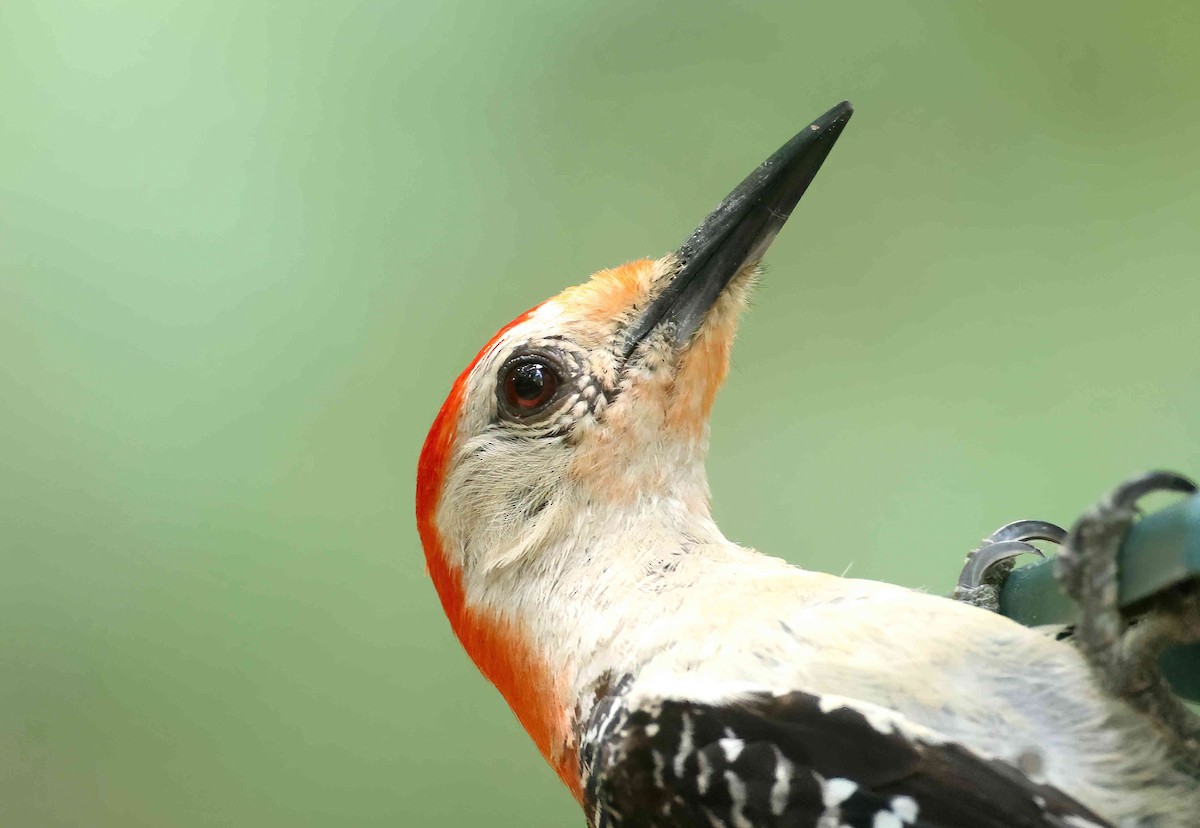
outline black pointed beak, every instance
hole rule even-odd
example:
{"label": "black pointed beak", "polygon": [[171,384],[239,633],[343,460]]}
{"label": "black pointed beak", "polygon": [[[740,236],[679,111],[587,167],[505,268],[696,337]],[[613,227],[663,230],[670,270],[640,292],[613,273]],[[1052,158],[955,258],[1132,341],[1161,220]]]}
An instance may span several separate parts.
{"label": "black pointed beak", "polygon": [[847,100],[829,110],[791,139],[748,176],[716,208],[678,250],[680,268],[673,280],[631,325],[625,338],[626,359],[650,332],[666,324],[677,347],[687,343],[725,287],[745,266],[758,263],[817,173],[852,114],[853,108]]}

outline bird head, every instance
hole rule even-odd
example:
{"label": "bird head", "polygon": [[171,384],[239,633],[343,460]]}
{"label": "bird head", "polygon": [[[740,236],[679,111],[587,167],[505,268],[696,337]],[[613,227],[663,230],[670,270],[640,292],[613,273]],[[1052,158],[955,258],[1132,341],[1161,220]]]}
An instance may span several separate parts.
{"label": "bird head", "polygon": [[811,182],[853,112],[845,102],[807,126],[735,188],[676,251],[656,260],[641,260],[601,271],[515,318],[485,345],[454,383],[425,441],[418,466],[417,519],[429,571],[454,631],[483,673],[499,688],[543,752],[575,791],[572,765],[558,748],[567,725],[544,696],[559,693],[567,680],[528,628],[528,604],[547,600],[581,556],[588,556],[589,527],[635,521],[638,514],[674,514],[710,522],[705,461],[709,412],[726,372],[737,322],[763,254]]}

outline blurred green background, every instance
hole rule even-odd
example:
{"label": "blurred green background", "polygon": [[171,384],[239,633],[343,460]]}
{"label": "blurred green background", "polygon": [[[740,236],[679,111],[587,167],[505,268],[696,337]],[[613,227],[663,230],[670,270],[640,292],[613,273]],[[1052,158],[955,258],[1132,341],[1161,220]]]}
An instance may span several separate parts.
{"label": "blurred green background", "polygon": [[412,515],[414,465],[423,436],[453,377],[502,322],[594,269],[673,249],[726,191],[796,129],[842,97],[854,100],[858,114],[775,248],[714,417],[711,468],[717,516],[729,537],[813,567],[945,591],[975,539],[1010,518],[1069,519],[1124,475],[1161,465],[1200,475],[1200,239],[1200,7],[1193,3],[648,3],[643,2],[469,3],[74,2],[6,0],[0,14],[0,826],[574,826],[583,820],[503,704],[457,648],[426,578]]}

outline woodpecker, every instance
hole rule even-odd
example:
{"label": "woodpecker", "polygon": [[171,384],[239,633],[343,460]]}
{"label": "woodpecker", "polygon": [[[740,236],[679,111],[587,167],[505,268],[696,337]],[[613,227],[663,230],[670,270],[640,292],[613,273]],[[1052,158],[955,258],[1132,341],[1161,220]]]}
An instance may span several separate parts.
{"label": "woodpecker", "polygon": [[[453,384],[419,455],[416,513],[428,571],[453,631],[484,676],[498,688],[539,750],[582,806],[590,828],[904,828],[1097,828],[1196,828],[1200,823],[1200,784],[1185,742],[1103,683],[1085,652],[976,606],[893,585],[808,571],[727,540],[713,520],[705,467],[711,406],[726,374],[736,326],[766,250],[814,178],[853,112],[846,101],[809,124],[742,182],[673,254],[605,270],[516,317],[489,341]],[[1158,476],[1096,514],[1107,520],[1150,488],[1188,488],[1176,478]]]}

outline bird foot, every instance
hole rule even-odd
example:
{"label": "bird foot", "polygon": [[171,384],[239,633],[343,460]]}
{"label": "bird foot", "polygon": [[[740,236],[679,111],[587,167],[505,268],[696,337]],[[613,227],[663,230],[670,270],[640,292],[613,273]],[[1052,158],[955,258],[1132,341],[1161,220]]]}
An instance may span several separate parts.
{"label": "bird foot", "polygon": [[1123,540],[1139,514],[1138,501],[1153,492],[1195,493],[1196,485],[1187,478],[1168,472],[1151,472],[1121,484],[1076,521],[1055,560],[1055,574],[1063,590],[1081,607],[1072,640],[1091,666],[1104,690],[1150,718],[1179,749],[1182,755],[1200,774],[1200,719],[1190,713],[1171,690],[1159,667],[1159,657],[1168,646],[1200,640],[1200,594],[1183,592],[1156,597],[1154,605],[1139,613],[1123,611],[1119,599],[1118,560]]}
{"label": "bird foot", "polygon": [[1067,531],[1054,524],[1035,520],[1021,520],[1003,526],[984,539],[980,546],[968,554],[952,597],[956,600],[994,612],[998,612],[1000,590],[1015,564],[1015,559],[1022,554],[1033,554],[1044,558],[1043,552],[1028,542],[1034,540],[1044,540],[1060,544],[1067,538]]}
{"label": "bird foot", "polygon": [[1200,719],[1191,713],[1173,692],[1159,669],[1159,657],[1169,646],[1200,641],[1200,590],[1181,591],[1155,596],[1154,604],[1132,613],[1120,607],[1118,560],[1123,540],[1139,514],[1138,501],[1154,492],[1196,493],[1198,487],[1187,478],[1170,472],[1151,472],[1121,484],[1081,517],[1069,532],[1051,523],[1028,520],[1007,524],[990,535],[968,555],[952,598],[995,612],[999,610],[999,594],[1019,554],[1043,554],[1028,541],[1043,540],[1057,544],[1061,550],[1055,557],[1055,575],[1063,591],[1079,605],[1079,619],[1067,636],[1087,660],[1104,692],[1125,702],[1153,722],[1190,772],[1200,779]]}

